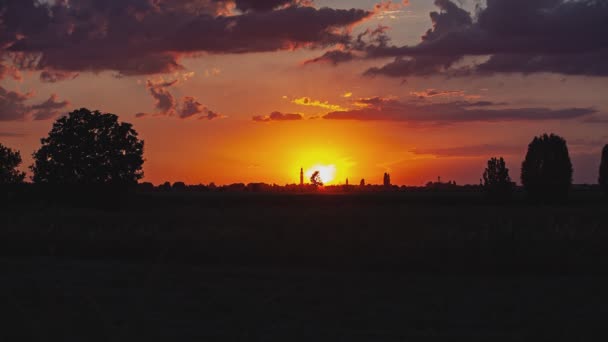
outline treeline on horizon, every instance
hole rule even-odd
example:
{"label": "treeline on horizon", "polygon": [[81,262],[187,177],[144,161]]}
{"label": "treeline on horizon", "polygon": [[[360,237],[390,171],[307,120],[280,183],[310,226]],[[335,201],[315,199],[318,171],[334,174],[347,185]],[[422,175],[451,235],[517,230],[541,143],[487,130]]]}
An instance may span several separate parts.
{"label": "treeline on horizon", "polygon": [[[397,186],[391,184],[389,174],[385,172],[383,185],[369,185],[363,179],[356,185],[334,185],[326,186],[311,178],[311,184],[288,184],[283,186],[260,183],[239,183],[221,186],[209,185],[187,185],[183,182],[167,183],[156,186],[148,182],[138,183],[143,178],[144,150],[144,141],[138,138],[138,134],[130,123],[118,122],[118,116],[82,108],[74,111],[56,120],[47,137],[41,139],[41,147],[33,153],[34,164],[30,166],[32,184],[25,183],[26,174],[18,169],[22,162],[20,152],[0,144],[0,188],[14,192],[27,187],[34,187],[42,192],[81,193],[95,194],[99,193],[112,194],[136,191],[147,192],[175,192],[198,191],[237,192],[315,192],[322,188],[324,192],[374,192],[436,190],[484,191],[489,198],[495,200],[508,200],[517,188],[502,157],[493,157],[488,160],[486,168],[483,172],[481,184],[459,186],[454,182],[429,182],[425,187]],[[527,196],[531,199],[545,201],[565,200],[573,185],[573,168],[565,139],[555,134],[543,134],[532,139],[522,165],[520,180]],[[608,144],[602,150],[598,181],[599,187],[608,195]]]}

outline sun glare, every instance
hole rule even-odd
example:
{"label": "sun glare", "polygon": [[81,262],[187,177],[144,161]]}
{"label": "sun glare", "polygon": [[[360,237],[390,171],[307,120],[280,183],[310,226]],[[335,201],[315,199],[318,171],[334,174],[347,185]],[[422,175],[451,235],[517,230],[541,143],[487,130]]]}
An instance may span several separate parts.
{"label": "sun glare", "polygon": [[308,181],[315,171],[319,171],[319,175],[321,179],[324,184],[328,184],[332,182],[335,178],[336,174],[336,165],[314,165],[308,169],[305,173],[306,179]]}

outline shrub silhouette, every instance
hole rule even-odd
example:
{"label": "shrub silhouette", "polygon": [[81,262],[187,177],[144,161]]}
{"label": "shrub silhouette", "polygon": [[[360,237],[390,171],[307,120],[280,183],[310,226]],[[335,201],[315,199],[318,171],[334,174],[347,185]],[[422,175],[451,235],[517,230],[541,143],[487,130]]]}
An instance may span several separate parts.
{"label": "shrub silhouette", "polygon": [[522,165],[521,180],[527,192],[533,199],[542,200],[560,200],[566,198],[572,182],[573,167],[569,155],[566,141],[562,137],[553,134],[549,135],[545,134],[539,137],[535,137],[529,145],[525,159]]}
{"label": "shrub silhouette", "polygon": [[492,158],[488,160],[486,169],[483,174],[483,189],[490,198],[498,200],[503,200],[509,198],[512,192],[513,184],[509,175],[509,171],[504,160],[501,156],[500,158]]}
{"label": "shrub silhouette", "polygon": [[185,183],[180,181],[178,182],[173,183],[172,188],[173,190],[178,192],[182,192],[187,190],[187,187]]}
{"label": "shrub silhouette", "polygon": [[41,139],[42,147],[33,154],[35,163],[32,167],[34,182],[39,184],[58,185],[68,188],[105,188],[109,185],[113,188],[124,188],[136,185],[138,180],[142,178],[143,152],[144,142],[138,139],[138,135],[130,123],[121,123],[115,114],[103,114],[98,111],[93,111],[83,108],[72,112],[67,116],[58,119],[53,125],[48,137]]}
{"label": "shrub silhouette", "polygon": [[0,185],[17,184],[23,182],[26,174],[16,169],[22,162],[21,156],[19,152],[0,144]]}
{"label": "shrub silhouette", "polygon": [[608,195],[608,145],[605,145],[602,152],[602,156],[600,165],[599,176],[599,183],[603,191]]}

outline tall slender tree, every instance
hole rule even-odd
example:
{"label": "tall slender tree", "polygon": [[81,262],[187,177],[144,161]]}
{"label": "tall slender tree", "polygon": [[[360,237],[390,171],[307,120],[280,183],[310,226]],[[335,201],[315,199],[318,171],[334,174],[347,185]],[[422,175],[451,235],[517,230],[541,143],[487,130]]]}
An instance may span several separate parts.
{"label": "tall slender tree", "polygon": [[502,200],[507,199],[511,195],[513,184],[509,175],[509,171],[504,160],[501,156],[500,158],[491,158],[487,163],[487,167],[483,174],[483,187],[487,195],[493,199],[498,199]]}
{"label": "tall slender tree", "polygon": [[525,159],[522,165],[521,180],[527,192],[532,198],[542,200],[558,200],[566,198],[572,183],[573,169],[568,150],[567,143],[562,137],[552,134],[544,134],[541,136],[535,137],[529,145]]}
{"label": "tall slender tree", "polygon": [[608,195],[608,144],[603,148],[600,166],[599,173],[599,183],[603,191]]}

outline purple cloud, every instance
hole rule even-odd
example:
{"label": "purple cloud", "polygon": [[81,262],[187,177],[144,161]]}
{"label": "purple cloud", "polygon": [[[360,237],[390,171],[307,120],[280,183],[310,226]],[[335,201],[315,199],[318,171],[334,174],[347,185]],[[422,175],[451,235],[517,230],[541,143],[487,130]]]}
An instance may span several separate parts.
{"label": "purple cloud", "polygon": [[356,102],[360,108],[346,111],[337,111],[325,115],[323,119],[340,120],[383,121],[397,121],[413,123],[446,124],[473,122],[535,121],[560,120],[570,120],[589,117],[598,111],[591,108],[571,108],[561,109],[539,108],[502,108],[506,104],[483,101],[474,102],[460,101],[440,103],[401,102],[397,100],[376,97],[367,99],[361,99]]}
{"label": "purple cloud", "polygon": [[270,114],[266,116],[260,116],[262,115],[254,116],[252,117],[253,121],[260,122],[283,121],[295,121],[302,120],[303,118],[301,114],[288,114],[275,111]]}
{"label": "purple cloud", "polygon": [[26,102],[33,96],[30,94],[25,94],[13,91],[9,91],[2,87],[0,87],[0,121],[19,121],[29,119],[31,118],[35,120],[45,120],[53,118],[60,114],[60,111],[68,107],[70,102],[66,101],[57,101],[57,97],[54,93],[49,99],[42,103],[35,105],[28,105]]}
{"label": "purple cloud", "polygon": [[[475,17],[450,0],[434,0],[440,10],[430,14],[433,27],[426,32],[419,44],[412,46],[388,45],[387,38],[380,43],[370,41],[363,43],[351,41],[340,54],[368,59],[390,57],[396,58],[391,62],[378,67],[371,68],[364,73],[369,76],[378,75],[397,77],[442,75],[451,76],[488,75],[496,73],[521,73],[528,74],[545,72],[571,75],[608,76],[608,42],[605,38],[605,33],[608,29],[608,7],[603,1],[585,0],[574,1],[566,0],[488,0],[485,7],[479,7]],[[463,67],[455,65],[467,56],[490,56],[488,61]],[[318,62],[330,59],[330,54],[313,60]],[[345,58],[335,59],[336,63],[349,61]]]}
{"label": "purple cloud", "polygon": [[[348,10],[325,8],[318,9],[308,6],[308,1],[268,0],[261,1],[241,0],[157,0],[81,0],[42,2],[35,0],[5,0],[0,3],[0,59],[21,69],[47,71],[42,80],[60,80],[49,73],[96,72],[107,70],[114,71],[121,75],[136,75],[174,72],[183,68],[179,61],[182,56],[202,52],[219,54],[275,51],[309,47],[327,47],[349,40],[349,28],[371,16],[374,12],[357,9]],[[238,13],[230,12],[235,5],[242,12]]]}

